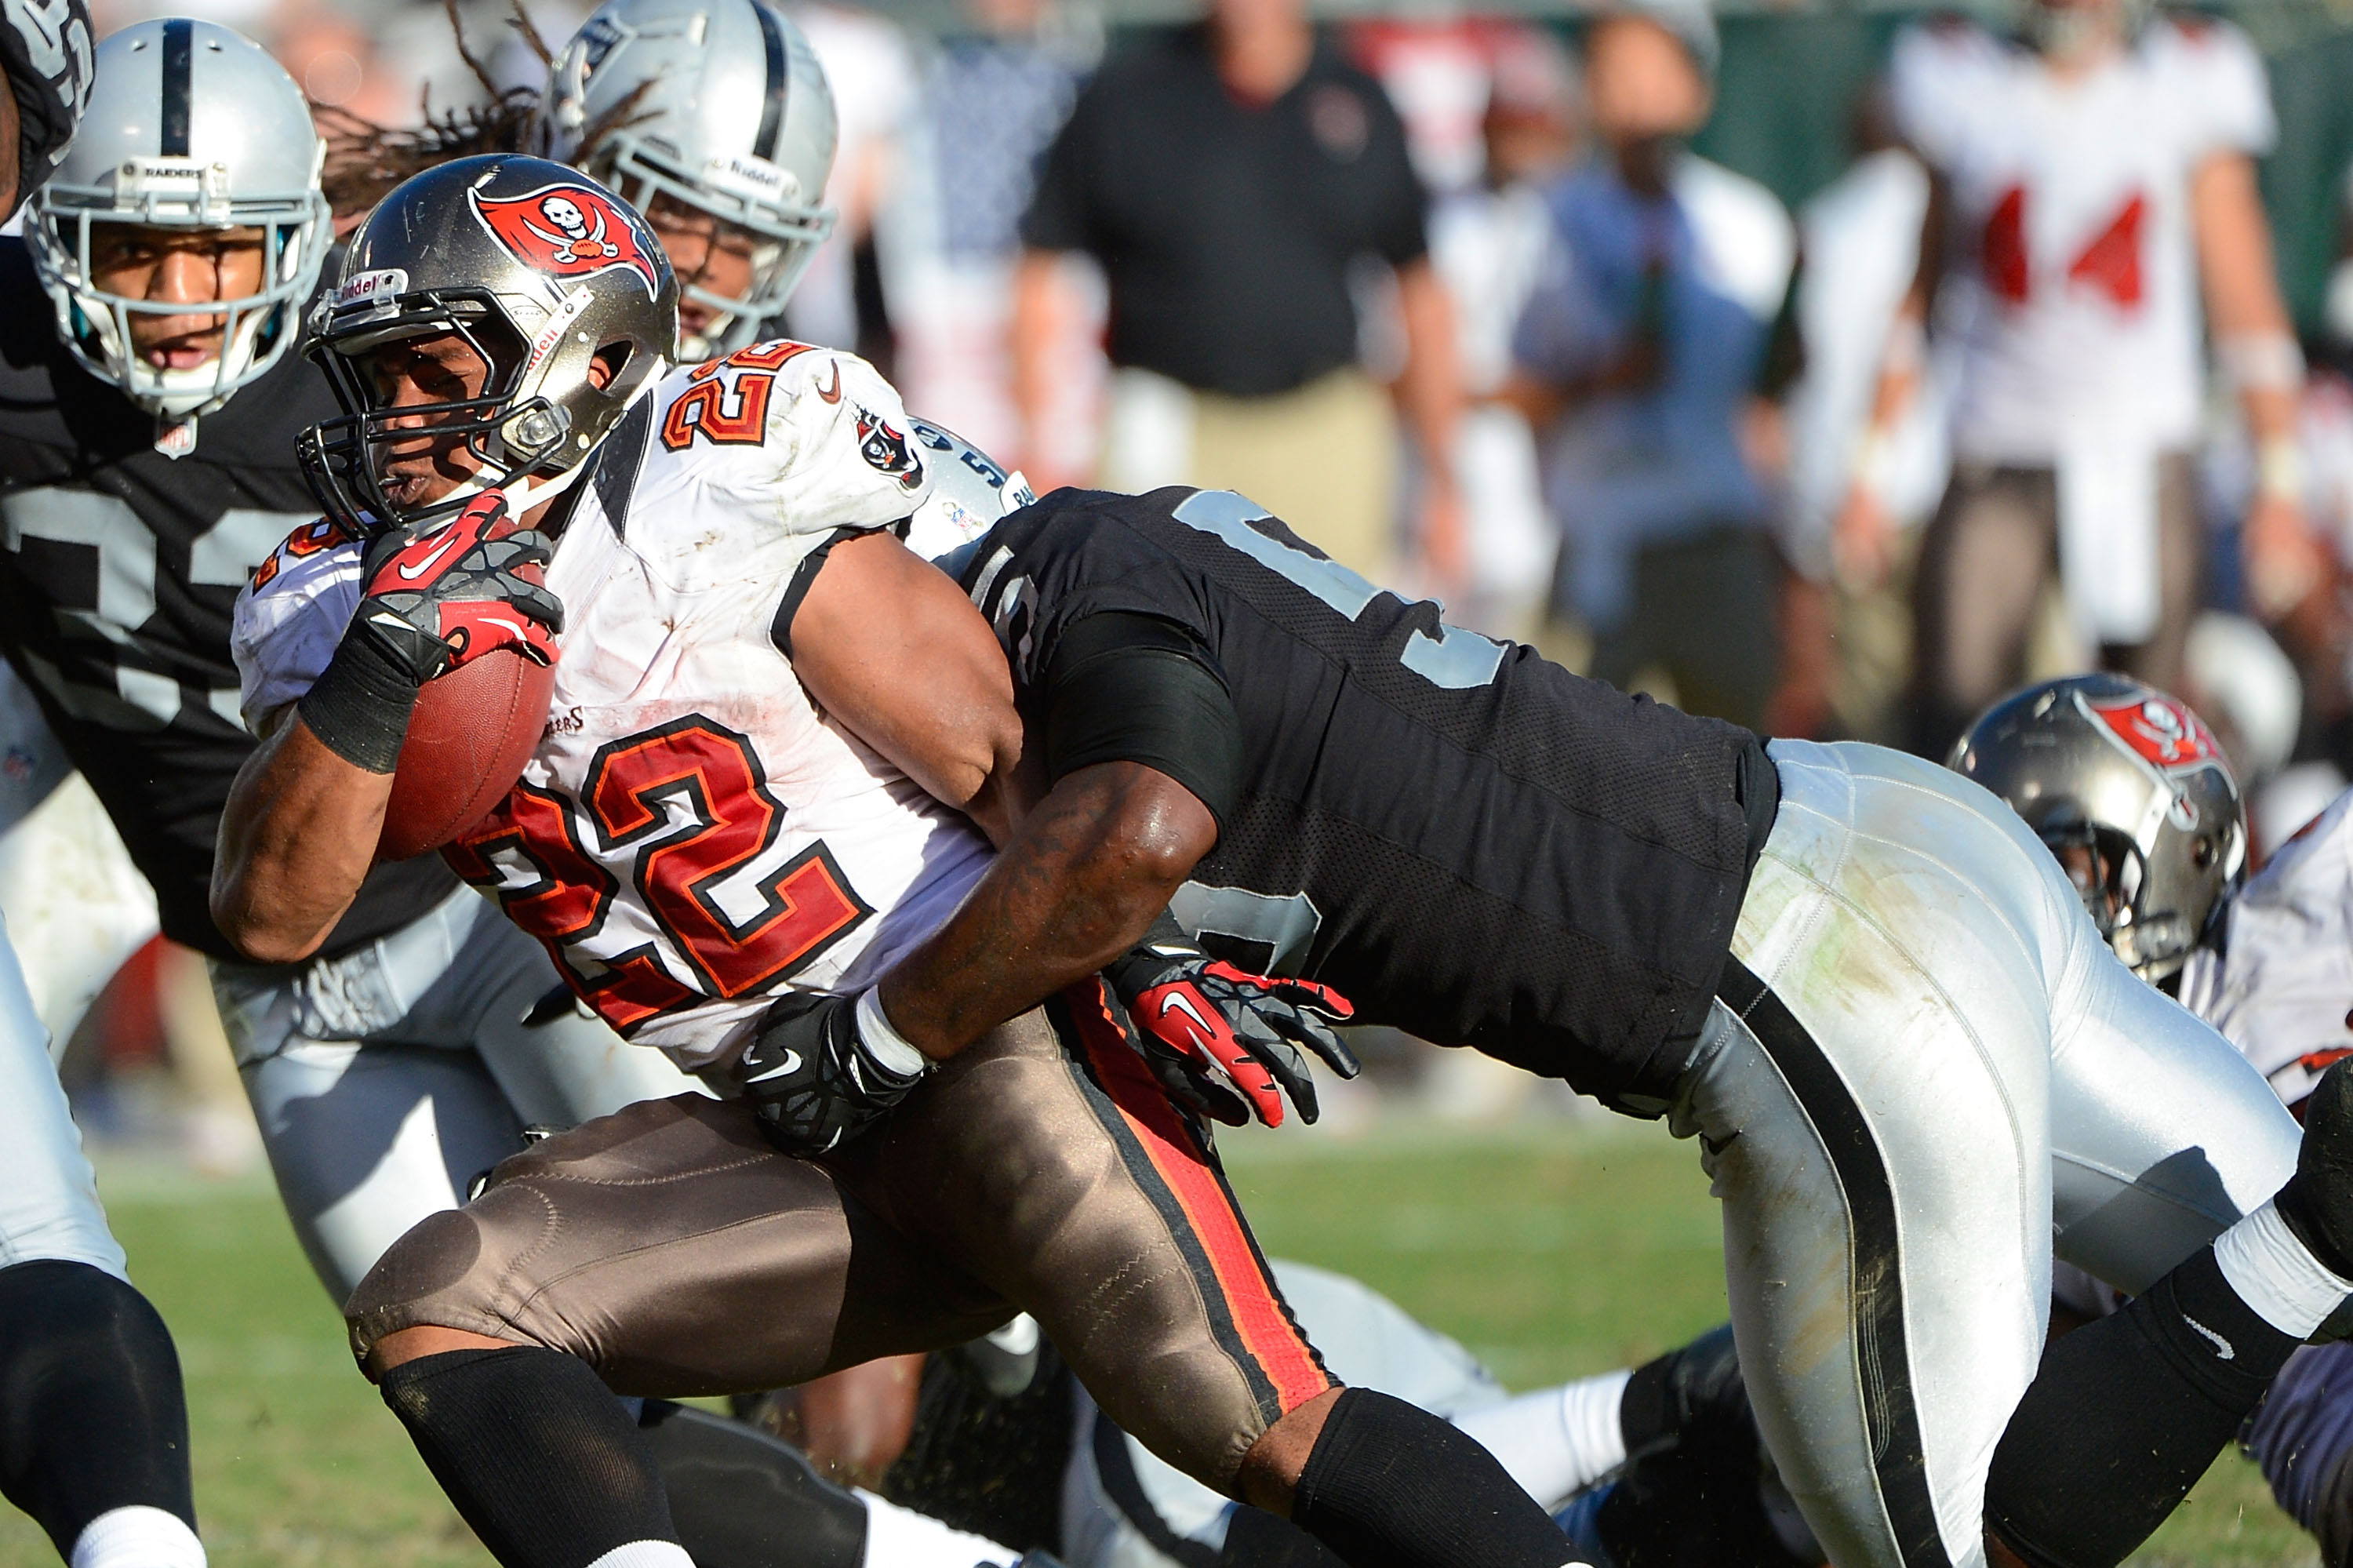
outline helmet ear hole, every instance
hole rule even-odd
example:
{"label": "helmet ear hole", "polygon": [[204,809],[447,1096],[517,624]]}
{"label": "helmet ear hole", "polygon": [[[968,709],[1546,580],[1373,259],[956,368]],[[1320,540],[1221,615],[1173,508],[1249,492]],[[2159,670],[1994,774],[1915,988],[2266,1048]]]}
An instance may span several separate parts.
{"label": "helmet ear hole", "polygon": [[613,386],[619,379],[635,355],[635,345],[626,341],[617,340],[602,344],[592,354],[588,373],[591,381],[600,388]]}

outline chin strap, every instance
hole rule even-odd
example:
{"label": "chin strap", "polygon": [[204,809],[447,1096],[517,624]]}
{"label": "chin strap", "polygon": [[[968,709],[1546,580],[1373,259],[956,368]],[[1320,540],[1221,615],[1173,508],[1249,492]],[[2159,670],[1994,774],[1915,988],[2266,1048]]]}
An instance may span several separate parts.
{"label": "chin strap", "polygon": [[452,492],[438,504],[457,504],[461,512],[464,503],[489,490],[498,490],[506,499],[510,514],[520,518],[536,507],[562,496],[595,466],[595,460],[603,444],[643,399],[649,396],[672,367],[665,361],[633,394],[596,446],[568,469],[551,474],[536,471],[492,481],[477,476]]}

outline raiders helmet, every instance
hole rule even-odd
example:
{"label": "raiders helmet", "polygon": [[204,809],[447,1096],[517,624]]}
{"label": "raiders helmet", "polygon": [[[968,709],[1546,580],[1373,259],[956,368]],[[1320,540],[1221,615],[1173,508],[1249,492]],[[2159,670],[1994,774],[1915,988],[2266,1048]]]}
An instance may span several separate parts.
{"label": "raiders helmet", "polygon": [[924,500],[909,519],[904,542],[911,551],[934,562],[951,577],[961,577],[981,539],[1001,518],[1038,500],[1034,492],[1019,470],[1008,471],[970,441],[929,420],[911,417],[909,433],[913,443],[923,450],[924,465],[933,480]]}
{"label": "raiders helmet", "polygon": [[[345,413],[302,432],[296,448],[313,492],[332,518],[362,534],[441,521],[483,488],[502,487],[517,514],[566,489],[625,411],[663,375],[676,330],[677,285],[663,252],[633,208],[575,170],[538,158],[488,154],[452,161],[409,179],[386,195],[351,239],[338,282],[312,312],[309,353],[323,368]],[[491,367],[480,397],[385,409],[363,358],[389,341],[457,334]],[[463,439],[481,468],[457,493],[423,506],[396,507],[380,485],[379,449],[415,434],[420,424]],[[601,387],[590,374],[599,361],[610,374]]]}
{"label": "raiders helmet", "polygon": [[731,352],[755,341],[762,323],[778,313],[833,226],[836,215],[821,204],[837,140],[836,108],[825,76],[801,30],[763,0],[608,0],[556,56],[545,98],[542,134],[548,155],[575,164],[617,191],[643,211],[662,196],[747,231],[755,242],[753,282],[742,297],[728,297],[689,282],[686,293],[720,314],[709,328],[677,347],[681,364]]}
{"label": "raiders helmet", "polygon": [[[25,230],[36,270],[56,310],[59,335],[80,363],[163,420],[180,421],[215,409],[272,366],[293,344],[332,238],[329,207],[319,184],[324,151],[301,90],[259,46],[212,21],[168,18],[135,24],[106,38],[95,50],[95,80],[79,134],[58,168],[28,203]],[[185,232],[250,228],[262,231],[264,266],[259,291],[218,302],[225,321],[222,349],[213,363],[185,368],[158,368],[132,352],[132,318],[216,313],[106,291],[91,276],[93,228],[120,224]]]}
{"label": "raiders helmet", "polygon": [[2210,730],[2185,705],[2156,689],[2116,674],[2094,673],[2046,683],[2005,697],[1979,717],[1956,745],[1947,765],[2004,798],[2068,866],[2103,937],[2142,979],[2159,983],[2179,972],[2244,869],[2247,840],[2243,802],[2237,784]]}

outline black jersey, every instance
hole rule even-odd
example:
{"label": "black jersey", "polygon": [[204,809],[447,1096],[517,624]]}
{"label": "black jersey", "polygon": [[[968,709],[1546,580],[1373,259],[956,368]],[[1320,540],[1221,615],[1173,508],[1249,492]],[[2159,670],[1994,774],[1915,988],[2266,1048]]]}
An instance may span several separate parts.
{"label": "black jersey", "polygon": [[[208,892],[218,819],[233,778],[256,743],[237,721],[239,680],[228,648],[231,609],[246,579],[293,527],[317,516],[292,453],[296,432],[337,411],[322,376],[294,354],[201,422],[195,450],[175,461],[154,450],[156,421],[112,386],[88,374],[56,338],[54,314],[19,238],[0,239],[0,648],[37,696],[47,721],[103,803],[135,863],[154,887],[166,936],[216,957],[237,956],[208,916]],[[437,857],[379,870],[329,941],[337,952],[412,919],[456,885]]]}
{"label": "black jersey", "polygon": [[1402,600],[1335,564],[1238,494],[1168,488],[1141,498],[1064,490],[1001,521],[971,558],[963,584],[997,630],[1025,694],[1073,624],[1104,611],[1155,616],[1187,632],[1230,692],[1242,728],[1242,785],[1215,846],[1171,904],[1180,922],[1245,966],[1321,980],[1353,999],[1364,1022],[1393,1024],[1437,1044],[1466,1044],[1614,1100],[1663,1100],[1717,982],[1774,789],[1769,768],[1750,734],[1575,676],[1527,649],[1442,625],[1437,605]]}

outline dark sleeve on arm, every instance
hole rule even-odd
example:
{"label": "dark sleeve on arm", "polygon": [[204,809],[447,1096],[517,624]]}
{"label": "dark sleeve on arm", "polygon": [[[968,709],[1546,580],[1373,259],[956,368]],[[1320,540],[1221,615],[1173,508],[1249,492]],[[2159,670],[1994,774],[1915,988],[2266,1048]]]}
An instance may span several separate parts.
{"label": "dark sleeve on arm", "polygon": [[1096,120],[1095,100],[1103,82],[1101,78],[1082,90],[1071,114],[1043,156],[1035,190],[1020,226],[1021,242],[1029,249],[1052,251],[1092,250],[1093,231],[1086,174],[1092,158],[1092,129]]}
{"label": "dark sleeve on arm", "polygon": [[1222,828],[1240,793],[1243,747],[1239,716],[1226,684],[1199,644],[1175,623],[1153,616],[1103,611],[1063,629],[1039,683],[1049,780],[1054,782],[1084,767],[1113,761],[1134,761],[1166,774],[1199,799]]}
{"label": "dark sleeve on arm", "polygon": [[1372,131],[1366,154],[1379,172],[1382,196],[1373,232],[1367,237],[1369,247],[1394,268],[1422,260],[1428,252],[1427,220],[1429,196],[1412,165],[1404,129],[1386,92],[1377,81],[1366,78]]}

